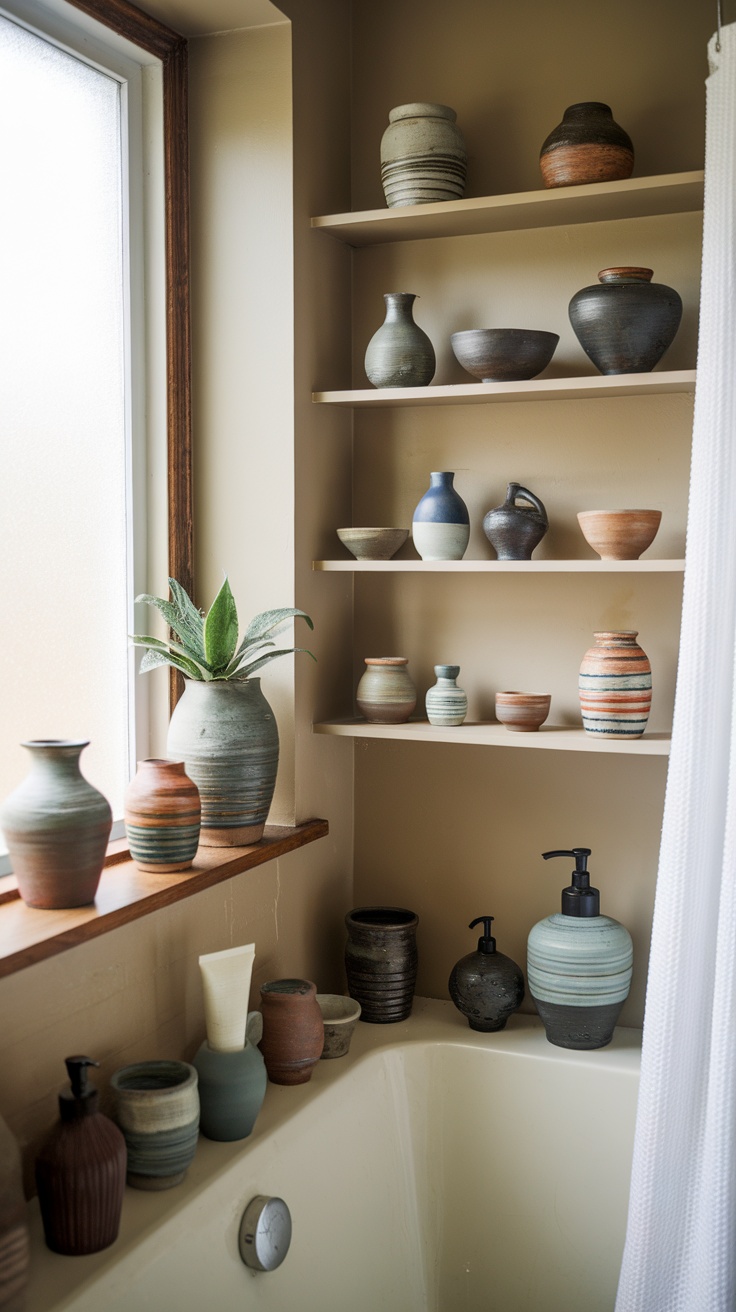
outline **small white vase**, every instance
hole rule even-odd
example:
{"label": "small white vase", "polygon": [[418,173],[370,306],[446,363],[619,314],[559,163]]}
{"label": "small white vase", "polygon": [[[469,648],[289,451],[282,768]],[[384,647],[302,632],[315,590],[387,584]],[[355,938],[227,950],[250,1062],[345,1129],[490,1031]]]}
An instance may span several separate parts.
{"label": "small white vase", "polygon": [[438,726],[454,726],[462,724],[467,715],[468,701],[466,693],[456,685],[456,681],[461,668],[456,665],[435,665],[434,670],[437,681],[426,693],[425,704],[429,723]]}

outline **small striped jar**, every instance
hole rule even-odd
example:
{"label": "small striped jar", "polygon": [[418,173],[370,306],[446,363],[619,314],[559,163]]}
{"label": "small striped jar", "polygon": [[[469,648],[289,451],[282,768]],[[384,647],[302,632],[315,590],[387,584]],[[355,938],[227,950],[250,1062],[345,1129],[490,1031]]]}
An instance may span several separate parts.
{"label": "small striped jar", "polygon": [[137,774],[126,790],[124,802],[125,827],[131,856],[141,870],[156,873],[171,873],[191,868],[200,837],[201,810],[199,791],[196,784],[187,775],[184,762],[152,758],[139,762]]}
{"label": "small striped jar", "polygon": [[651,706],[652,692],[651,664],[636,640],[638,631],[607,631],[594,633],[595,645],[586,652],[580,668],[579,687],[583,726],[587,733],[607,738],[639,738],[646,729]]}

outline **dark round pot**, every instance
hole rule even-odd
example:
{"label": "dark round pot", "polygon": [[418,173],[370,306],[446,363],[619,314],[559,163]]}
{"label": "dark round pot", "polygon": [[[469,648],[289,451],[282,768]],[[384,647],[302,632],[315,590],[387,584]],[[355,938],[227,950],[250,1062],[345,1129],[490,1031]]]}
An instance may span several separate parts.
{"label": "dark round pot", "polygon": [[582,102],[571,106],[565,110],[562,122],[552,131],[543,143],[540,154],[540,166],[545,186],[549,188],[625,179],[631,176],[634,164],[634,149],[628,134],[614,121],[610,107],[600,102]]}
{"label": "dark round pot", "polygon": [[652,269],[620,266],[599,272],[599,283],[578,291],[570,302],[569,315],[572,326],[583,349],[603,375],[652,371],[672,342],[679,327],[682,315],[682,302],[678,293],[667,285],[651,283]]}
{"label": "dark round pot", "polygon": [[414,912],[403,908],[375,906],[355,908],[345,918],[348,934],[345,957],[349,994],[361,1004],[361,1021],[380,1024],[397,1022],[406,1019],[411,1013],[418,963],[416,936],[418,917]]}

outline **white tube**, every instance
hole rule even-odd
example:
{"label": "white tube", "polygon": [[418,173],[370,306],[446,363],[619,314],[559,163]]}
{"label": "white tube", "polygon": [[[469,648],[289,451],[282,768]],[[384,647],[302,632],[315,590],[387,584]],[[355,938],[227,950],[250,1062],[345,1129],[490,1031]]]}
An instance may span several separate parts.
{"label": "white tube", "polygon": [[252,971],[255,953],[255,944],[250,944],[198,957],[202,974],[207,1040],[212,1051],[229,1052],[243,1049],[245,1045],[248,1005]]}

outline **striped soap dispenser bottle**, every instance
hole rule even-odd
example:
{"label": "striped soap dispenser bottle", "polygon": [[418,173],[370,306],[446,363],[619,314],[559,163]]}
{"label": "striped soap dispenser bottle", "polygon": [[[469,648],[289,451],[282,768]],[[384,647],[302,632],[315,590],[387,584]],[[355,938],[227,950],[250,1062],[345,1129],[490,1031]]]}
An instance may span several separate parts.
{"label": "striped soap dispenser bottle", "polygon": [[582,1050],[602,1048],[611,1041],[616,1023],[630,989],[633,955],[632,941],[628,930],[616,920],[600,914],[600,895],[598,889],[591,887],[587,863],[592,851],[582,847],[569,850],[553,850],[542,854],[545,860],[555,857],[571,857],[575,862],[571,885],[562,890],[560,913],[551,915],[535,925],[529,934],[527,949],[527,977],[530,992],[544,1025],[548,1041],[560,1047]]}

